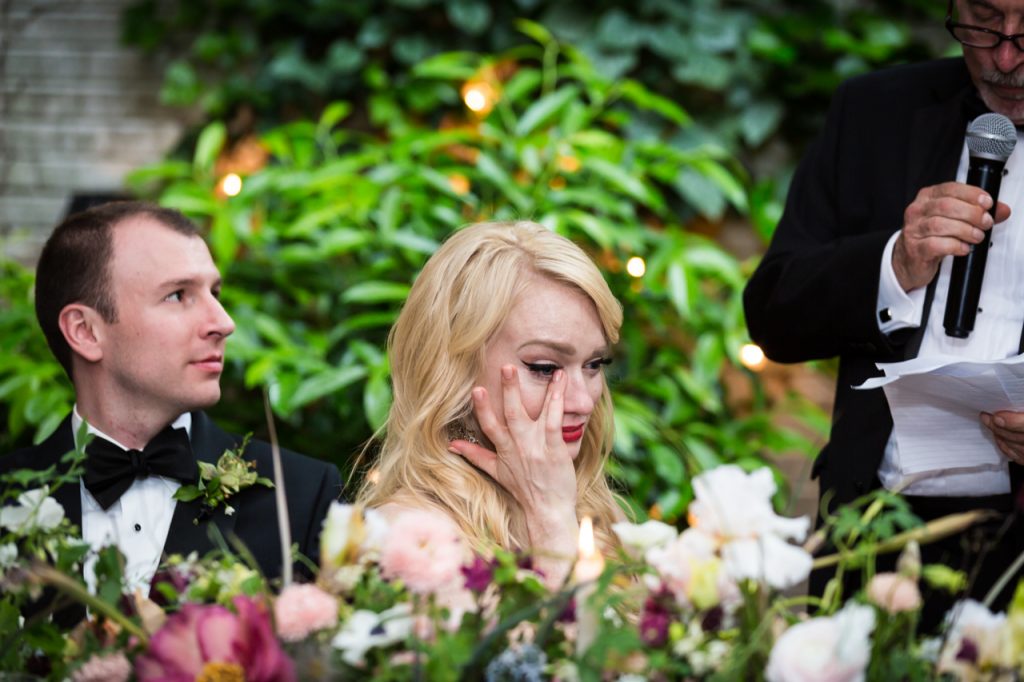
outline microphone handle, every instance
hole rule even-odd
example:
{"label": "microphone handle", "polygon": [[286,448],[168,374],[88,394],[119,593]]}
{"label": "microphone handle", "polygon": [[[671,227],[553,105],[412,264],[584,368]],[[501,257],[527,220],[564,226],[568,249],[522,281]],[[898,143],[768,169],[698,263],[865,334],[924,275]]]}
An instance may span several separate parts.
{"label": "microphone handle", "polygon": [[[992,229],[986,231],[982,242],[972,245],[967,256],[954,256],[952,266],[943,324],[947,335],[956,338],[967,338],[974,328]],[[971,157],[966,184],[984,189],[993,199],[993,205],[989,211],[994,220],[997,201],[1005,162],[981,157]]]}

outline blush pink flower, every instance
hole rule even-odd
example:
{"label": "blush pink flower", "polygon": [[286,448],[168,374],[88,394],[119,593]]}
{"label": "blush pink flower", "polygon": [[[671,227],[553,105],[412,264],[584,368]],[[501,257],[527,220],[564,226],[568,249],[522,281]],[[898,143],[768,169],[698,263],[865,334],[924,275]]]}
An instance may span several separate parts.
{"label": "blush pink flower", "polygon": [[411,591],[420,594],[430,594],[438,591],[454,581],[461,581],[461,569],[466,553],[458,529],[450,519],[438,513],[404,513],[391,524],[390,533],[381,551],[380,564],[384,577],[401,579]]}
{"label": "blush pink flower", "polygon": [[73,682],[127,682],[132,672],[131,664],[123,653],[101,655],[95,654],[82,666],[73,673],[71,678]]}
{"label": "blush pink flower", "polygon": [[335,626],[338,621],[338,602],[333,596],[313,584],[291,584],[283,590],[274,602],[275,623],[278,635],[283,639],[290,642],[300,641],[312,633]]}
{"label": "blush pink flower", "polygon": [[200,677],[204,679],[243,679],[249,682],[292,682],[296,679],[293,663],[283,651],[273,633],[267,612],[261,603],[249,597],[237,596],[233,602],[235,613],[220,605],[186,604],[181,611],[169,618],[166,623],[151,639],[147,651],[136,660],[135,672],[139,682],[192,682]]}
{"label": "blush pink flower", "polygon": [[921,595],[916,581],[906,576],[891,572],[882,572],[873,576],[867,587],[867,597],[869,601],[875,604],[890,614],[917,610],[921,607],[922,601]]}

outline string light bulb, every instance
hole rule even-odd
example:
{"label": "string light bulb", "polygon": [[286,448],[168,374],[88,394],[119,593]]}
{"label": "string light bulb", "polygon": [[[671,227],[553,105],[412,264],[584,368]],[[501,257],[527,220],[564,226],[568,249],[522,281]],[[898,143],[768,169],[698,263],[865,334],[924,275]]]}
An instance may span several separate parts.
{"label": "string light bulb", "polygon": [[635,278],[643,277],[646,271],[646,264],[644,258],[637,256],[635,256],[628,259],[626,266],[626,270],[629,275]]}
{"label": "string light bulb", "polygon": [[499,98],[498,88],[493,81],[493,74],[485,70],[464,83],[461,89],[461,96],[467,108],[479,117],[484,117],[492,110]]}
{"label": "string light bulb", "polygon": [[747,343],[740,348],[739,357],[742,364],[748,369],[752,371],[758,372],[764,369],[767,363],[765,355],[763,351],[758,345],[751,343]]}
{"label": "string light bulb", "polygon": [[241,192],[243,184],[241,177],[235,173],[228,173],[220,180],[220,189],[225,196],[232,197],[236,196]]}

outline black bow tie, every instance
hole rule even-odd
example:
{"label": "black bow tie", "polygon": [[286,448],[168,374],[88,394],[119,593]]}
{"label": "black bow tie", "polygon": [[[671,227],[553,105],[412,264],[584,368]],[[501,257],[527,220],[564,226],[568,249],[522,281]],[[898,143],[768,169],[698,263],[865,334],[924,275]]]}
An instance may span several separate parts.
{"label": "black bow tie", "polygon": [[135,479],[156,475],[175,479],[185,483],[195,483],[197,466],[186,431],[168,426],[149,442],[143,450],[125,450],[105,439],[96,436],[86,447],[87,458],[85,465],[84,484],[105,511],[132,485]]}

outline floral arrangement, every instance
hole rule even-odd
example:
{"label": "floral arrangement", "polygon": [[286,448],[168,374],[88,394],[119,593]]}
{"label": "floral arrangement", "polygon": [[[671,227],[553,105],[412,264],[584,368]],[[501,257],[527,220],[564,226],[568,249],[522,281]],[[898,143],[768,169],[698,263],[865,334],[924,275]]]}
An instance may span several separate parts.
{"label": "floral arrangement", "polygon": [[[113,682],[128,680],[274,681],[351,679],[398,680],[766,680],[771,681],[897,679],[1017,680],[1024,667],[1024,591],[1019,590],[1007,614],[993,614],[979,602],[963,602],[952,612],[944,637],[924,640],[913,635],[921,600],[918,584],[925,576],[913,541],[936,529],[911,528],[888,539],[904,546],[897,572],[871,575],[863,592],[844,599],[836,593],[823,600],[785,596],[815,565],[870,566],[855,544],[842,544],[839,558],[814,558],[809,550],[820,538],[807,540],[809,521],[778,516],[771,505],[776,483],[769,469],[747,472],[729,464],[696,476],[688,526],[683,532],[655,520],[613,526],[624,550],[617,556],[601,556],[585,520],[571,578],[553,590],[531,566],[530,557],[496,549],[483,556],[468,549],[454,525],[442,516],[418,512],[387,521],[375,510],[334,503],[324,524],[316,582],[273,586],[225,547],[206,557],[173,557],[158,571],[150,595],[125,594],[116,548],[90,553],[44,485],[7,497],[12,503],[0,508],[0,668],[52,679]],[[868,502],[855,532],[868,537],[874,528],[903,523],[904,511],[888,498]],[[59,625],[68,607],[87,606],[88,617],[69,630]],[[86,564],[96,573],[95,589],[90,593],[82,576]],[[843,513],[834,526],[849,536]]]}

